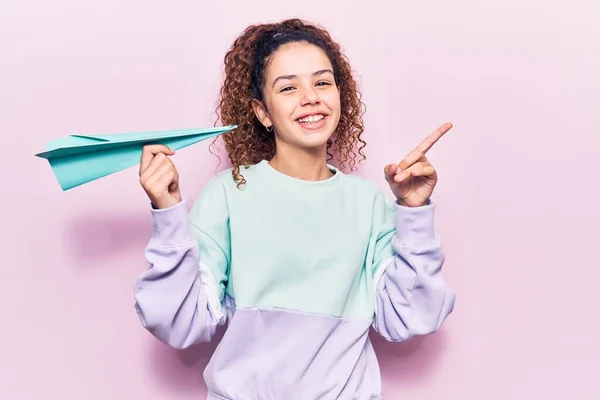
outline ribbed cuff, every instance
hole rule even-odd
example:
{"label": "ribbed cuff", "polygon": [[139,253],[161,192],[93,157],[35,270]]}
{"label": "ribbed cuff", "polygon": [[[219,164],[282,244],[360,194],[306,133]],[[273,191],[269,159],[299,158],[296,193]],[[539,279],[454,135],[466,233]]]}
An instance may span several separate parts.
{"label": "ribbed cuff", "polygon": [[410,245],[426,245],[434,243],[437,239],[434,224],[435,204],[431,199],[427,204],[419,207],[412,207],[404,206],[394,203],[395,213],[396,232],[395,239],[398,243]]}
{"label": "ribbed cuff", "polygon": [[155,245],[159,247],[171,247],[183,245],[190,243],[193,239],[190,229],[188,215],[187,198],[183,196],[181,202],[171,207],[163,209],[155,209],[150,204],[150,209],[152,216],[152,240]]}

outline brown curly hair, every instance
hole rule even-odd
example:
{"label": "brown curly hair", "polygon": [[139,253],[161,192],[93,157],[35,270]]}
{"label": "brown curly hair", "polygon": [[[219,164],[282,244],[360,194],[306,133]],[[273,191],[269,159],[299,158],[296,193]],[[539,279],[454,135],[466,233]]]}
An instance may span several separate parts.
{"label": "brown curly hair", "polygon": [[299,19],[289,19],[278,23],[251,25],[236,39],[224,58],[224,79],[216,109],[217,121],[226,126],[237,125],[236,129],[221,135],[233,169],[232,174],[239,187],[246,182],[240,171],[240,165],[247,167],[274,156],[275,152],[275,142],[274,135],[266,130],[256,117],[251,105],[252,99],[262,99],[265,69],[271,55],[283,44],[294,42],[306,42],[316,45],[325,51],[333,67],[336,84],[340,92],[341,114],[337,128],[327,143],[328,161],[333,160],[341,171],[348,167],[352,170],[356,170],[357,157],[359,163],[366,158],[363,152],[366,142],[361,138],[364,128],[362,117],[364,108],[358,86],[352,75],[352,71],[347,57],[342,53],[340,45],[336,43],[325,29]]}

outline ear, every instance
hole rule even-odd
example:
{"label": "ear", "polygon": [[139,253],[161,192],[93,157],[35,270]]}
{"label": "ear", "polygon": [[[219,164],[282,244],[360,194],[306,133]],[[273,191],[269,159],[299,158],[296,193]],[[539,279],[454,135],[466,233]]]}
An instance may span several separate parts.
{"label": "ear", "polygon": [[266,108],[263,103],[256,99],[253,99],[251,103],[252,105],[253,110],[257,118],[266,128],[270,128],[273,124],[271,120],[268,115]]}

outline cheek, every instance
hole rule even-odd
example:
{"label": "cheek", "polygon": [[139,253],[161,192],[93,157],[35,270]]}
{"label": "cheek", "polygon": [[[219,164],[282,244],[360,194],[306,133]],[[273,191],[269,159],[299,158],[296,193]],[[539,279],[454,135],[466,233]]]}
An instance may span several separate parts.
{"label": "cheek", "polygon": [[335,117],[334,120],[335,124],[339,123],[341,116],[341,100],[339,96],[339,94],[336,94],[331,96],[331,98],[328,103],[328,106],[332,112],[332,113]]}
{"label": "cheek", "polygon": [[331,110],[340,112],[339,111],[341,107],[341,102],[340,95],[338,91],[332,91],[326,95],[326,103]]}
{"label": "cheek", "polygon": [[291,101],[287,101],[287,99],[279,99],[275,102],[272,102],[269,108],[270,112],[269,114],[272,120],[279,121],[289,120],[291,115],[293,115],[295,104]]}

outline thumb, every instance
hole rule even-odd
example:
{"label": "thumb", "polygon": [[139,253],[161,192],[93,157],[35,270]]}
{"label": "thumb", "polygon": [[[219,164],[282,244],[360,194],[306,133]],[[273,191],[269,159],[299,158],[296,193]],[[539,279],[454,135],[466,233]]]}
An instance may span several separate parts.
{"label": "thumb", "polygon": [[173,192],[177,190],[179,186],[179,178],[177,173],[175,173],[170,184],[169,183],[168,190],[169,192]]}
{"label": "thumb", "polygon": [[390,184],[394,182],[394,178],[397,172],[398,168],[399,167],[395,164],[390,164],[386,166],[385,165],[384,172],[385,178],[388,183],[390,183]]}

